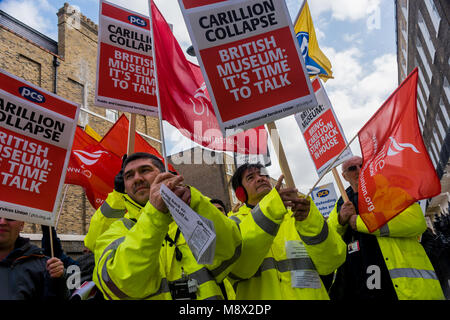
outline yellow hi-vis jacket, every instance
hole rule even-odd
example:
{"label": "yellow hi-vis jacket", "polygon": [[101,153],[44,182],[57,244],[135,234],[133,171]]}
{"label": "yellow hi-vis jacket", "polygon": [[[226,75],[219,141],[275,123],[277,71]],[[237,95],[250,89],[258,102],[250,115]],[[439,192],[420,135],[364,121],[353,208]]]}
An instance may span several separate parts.
{"label": "yellow hi-vis jacket", "polygon": [[[192,254],[182,235],[177,242],[177,246],[183,255],[180,262],[175,258],[175,246],[169,246],[164,240],[167,233],[174,240],[177,227],[170,215],[160,212],[148,202],[143,208],[127,200],[118,206],[127,209],[127,218],[118,219],[110,224],[108,228],[102,232],[96,231],[99,235],[95,242],[95,266],[93,274],[93,279],[98,288],[102,291],[106,299],[172,299],[169,289],[169,283],[182,279],[183,275],[196,280],[198,284],[197,299],[224,299],[218,283],[222,282],[234,262],[239,258],[242,241],[237,224],[226,217],[199,192],[191,186],[191,198],[190,207],[199,214],[213,222],[216,233],[216,242],[214,260],[212,265],[199,265]],[[99,230],[105,227],[106,221],[97,228],[92,230]]]}
{"label": "yellow hi-vis jacket", "polygon": [[[424,249],[417,238],[426,230],[426,224],[425,219],[419,204],[415,203],[406,209],[382,227],[372,233],[376,237],[398,298],[400,300],[415,300],[444,299],[444,295],[438,279],[431,263]],[[329,226],[343,236],[349,225],[341,226],[338,221],[338,214],[336,204],[330,215],[328,221]],[[363,233],[370,234],[370,233],[359,215],[356,220],[357,226],[357,231]]]}
{"label": "yellow hi-vis jacket", "polygon": [[[272,189],[253,209],[243,205],[237,213],[230,213],[230,218],[236,220],[239,224],[243,240],[241,256],[251,257],[253,259],[241,259],[235,263],[228,277],[234,286],[237,300],[244,299],[282,300],[291,299],[315,300],[317,299],[328,300],[329,296],[319,276],[330,274],[345,261],[346,251],[346,245],[336,231],[329,227],[312,200],[310,204],[310,211],[307,218],[303,221],[297,221],[291,216],[292,212],[286,209],[276,189]],[[263,239],[258,235],[262,230],[265,235]]]}
{"label": "yellow hi-vis jacket", "polygon": [[85,237],[84,243],[87,248],[93,252],[95,251],[95,243],[97,239],[102,233],[108,229],[111,224],[121,218],[125,217],[129,209],[131,213],[135,212],[134,216],[137,217],[137,213],[143,208],[131,199],[128,195],[113,190],[107,197],[101,206],[96,211],[90,220],[90,224],[88,232]]}

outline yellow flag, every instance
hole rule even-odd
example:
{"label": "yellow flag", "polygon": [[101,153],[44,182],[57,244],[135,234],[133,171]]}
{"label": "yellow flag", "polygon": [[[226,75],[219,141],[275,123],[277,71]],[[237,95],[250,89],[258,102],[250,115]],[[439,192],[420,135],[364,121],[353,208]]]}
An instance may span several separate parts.
{"label": "yellow flag", "polygon": [[301,8],[297,19],[294,26],[295,33],[300,45],[301,50],[309,76],[311,77],[318,76],[325,81],[330,78],[333,78],[331,69],[332,67],[330,61],[320,49],[318,44],[314,27],[307,1],[305,0],[303,8]]}
{"label": "yellow flag", "polygon": [[85,131],[86,133],[97,141],[99,142],[102,138],[94,129],[87,124],[85,127]]}

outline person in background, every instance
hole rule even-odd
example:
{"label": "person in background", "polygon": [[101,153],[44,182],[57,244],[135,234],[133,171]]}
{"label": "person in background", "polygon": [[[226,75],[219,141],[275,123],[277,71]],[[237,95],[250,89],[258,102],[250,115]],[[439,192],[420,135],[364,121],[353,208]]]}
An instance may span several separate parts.
{"label": "person in background", "polygon": [[418,238],[426,229],[426,222],[419,204],[415,203],[373,233],[370,233],[359,215],[358,208],[358,190],[359,176],[363,161],[361,157],[355,156],[342,163],[342,176],[351,184],[346,190],[349,200],[345,203],[341,196],[330,214],[328,221],[330,228],[339,233],[347,246],[347,257],[345,263],[337,269],[335,280],[332,285],[329,292],[332,300],[381,300],[444,299],[443,293],[435,272]]}
{"label": "person in background", "polygon": [[60,259],[63,263],[66,269],[71,265],[79,265],[77,261],[73,259],[65,253],[62,247],[61,242],[58,236],[54,227],[44,226],[46,225],[41,225],[42,234],[41,245],[43,251],[46,256],[52,256],[51,252],[50,235],[50,229],[52,233],[54,256]]}
{"label": "person in background", "polygon": [[68,299],[68,291],[66,284],[64,273],[64,266],[62,261],[56,257],[50,258],[44,255],[42,249],[31,244],[29,239],[21,237],[20,234],[24,226],[24,222],[14,220],[2,217],[0,219],[0,300],[63,300]]}
{"label": "person in background", "polygon": [[215,206],[225,215],[227,215],[227,212],[225,204],[219,199],[211,199],[210,202]]}

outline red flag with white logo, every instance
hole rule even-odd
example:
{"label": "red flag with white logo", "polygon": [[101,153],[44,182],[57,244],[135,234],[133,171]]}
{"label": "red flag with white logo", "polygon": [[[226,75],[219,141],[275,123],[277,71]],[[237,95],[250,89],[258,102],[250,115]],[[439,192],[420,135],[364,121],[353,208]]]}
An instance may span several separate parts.
{"label": "red flag with white logo", "polygon": [[[100,145],[120,157],[127,153],[128,136],[129,126],[129,122],[125,114],[122,114],[120,118],[117,121],[105,135],[100,142]],[[144,152],[152,154],[158,157],[164,164],[164,159],[157,149],[153,147],[139,134],[135,131],[135,152]],[[176,172],[176,171],[170,163],[167,168],[171,171]]]}
{"label": "red flag with white logo", "polygon": [[363,165],[359,176],[358,197],[359,214],[370,232],[375,231],[415,202],[422,199],[430,198],[437,195],[441,192],[440,182],[423,141],[418,122],[417,113],[417,89],[418,69],[416,68],[405,80],[358,133],[363,159]]}
{"label": "red flag with white logo", "polygon": [[70,184],[82,186],[85,190],[88,199],[92,206],[96,209],[100,206],[114,187],[114,177],[120,170],[122,161],[120,157],[106,149],[79,127],[76,130],[65,181],[66,184]]}
{"label": "red flag with white logo", "polygon": [[226,138],[222,134],[212,105],[200,67],[188,61],[166,21],[152,0],[151,2],[152,24],[154,29],[155,59],[158,76],[158,83],[162,113],[162,118],[178,129],[184,136],[205,147],[220,151],[230,151],[248,154],[267,154],[267,132],[263,125]]}

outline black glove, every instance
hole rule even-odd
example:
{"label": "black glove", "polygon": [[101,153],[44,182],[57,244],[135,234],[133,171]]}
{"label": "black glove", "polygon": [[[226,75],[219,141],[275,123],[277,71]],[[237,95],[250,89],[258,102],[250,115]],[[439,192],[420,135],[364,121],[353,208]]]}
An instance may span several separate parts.
{"label": "black glove", "polygon": [[127,157],[127,154],[124,154],[122,158],[122,164],[121,169],[114,179],[114,190],[121,193],[125,193],[125,188],[123,175],[124,171],[124,163]]}

